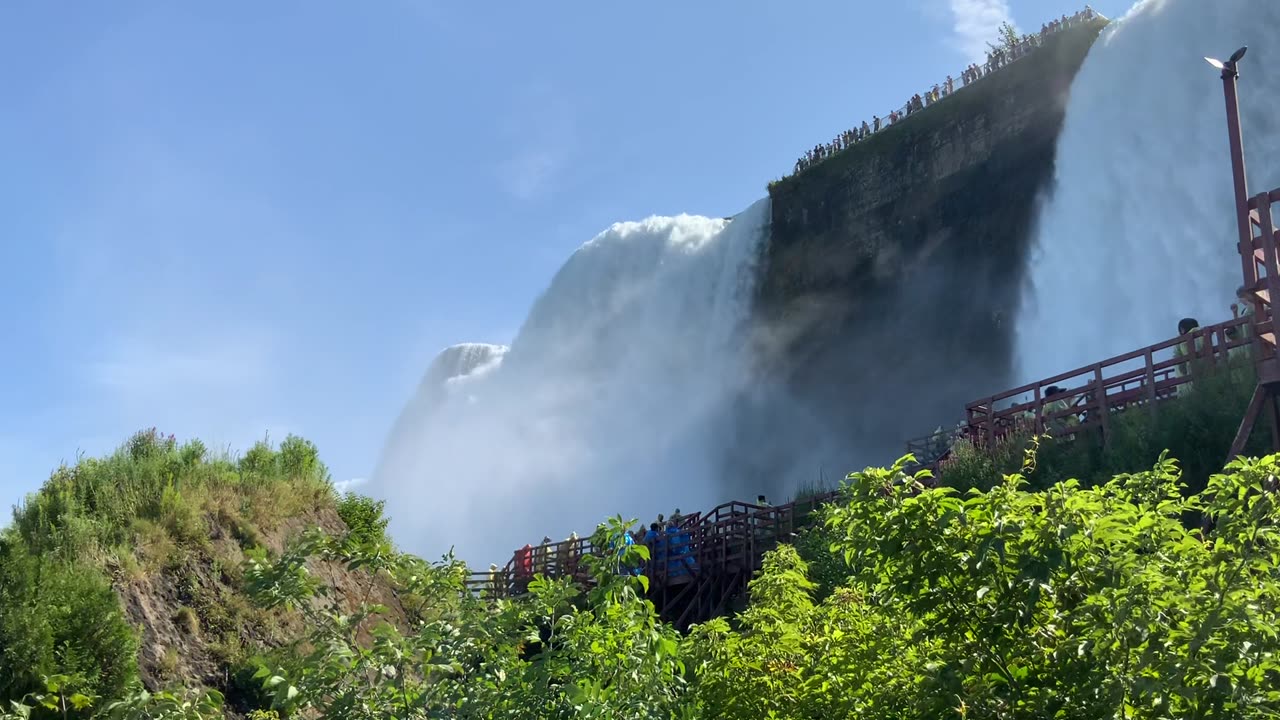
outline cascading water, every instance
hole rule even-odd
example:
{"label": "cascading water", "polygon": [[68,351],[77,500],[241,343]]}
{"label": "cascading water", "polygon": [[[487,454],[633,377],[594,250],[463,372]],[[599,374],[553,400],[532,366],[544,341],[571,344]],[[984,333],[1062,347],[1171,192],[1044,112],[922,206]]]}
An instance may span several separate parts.
{"label": "cascading water", "polygon": [[718,502],[714,475],[730,400],[746,381],[743,329],[754,285],[755,262],[769,222],[769,202],[765,198],[731,220],[684,216],[616,224],[575,251],[533,308],[512,346],[468,345],[446,349],[432,365],[417,394],[397,423],[367,492],[387,500],[394,534],[410,550],[439,553],[451,546],[473,564],[505,561],[513,548],[547,535],[563,539],[571,531],[587,533],[608,515],[618,513],[648,519],[678,503],[695,510]]}
{"label": "cascading water", "polygon": [[1041,212],[1026,301],[1018,325],[1018,359],[1022,380],[1041,378],[1174,336],[1179,318],[1191,316],[1206,324],[1227,320],[1240,281],[1222,84],[1201,56],[1225,58],[1242,44],[1250,47],[1241,69],[1240,97],[1251,192],[1280,186],[1280,43],[1280,0],[1145,0],[1102,33],[1074,82],[1058,147],[1055,189]]}

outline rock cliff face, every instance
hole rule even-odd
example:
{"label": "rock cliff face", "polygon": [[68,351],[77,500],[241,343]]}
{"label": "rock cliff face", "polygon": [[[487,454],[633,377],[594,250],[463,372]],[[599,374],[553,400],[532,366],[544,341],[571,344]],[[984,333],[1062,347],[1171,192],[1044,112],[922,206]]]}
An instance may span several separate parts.
{"label": "rock cliff face", "polygon": [[847,465],[827,468],[841,474],[849,467],[890,461],[902,453],[904,441],[960,419],[965,402],[1011,383],[1015,324],[1038,204],[1052,185],[1056,147],[1071,82],[1104,23],[1100,21],[1057,34],[1033,54],[935,104],[816,167],[771,186],[773,222],[756,301],[755,328],[763,374],[785,378],[785,386],[745,400],[738,457],[743,469],[767,475],[793,461],[776,435],[763,445],[750,419],[790,414],[792,430],[812,447],[814,435],[851,449],[822,459]]}

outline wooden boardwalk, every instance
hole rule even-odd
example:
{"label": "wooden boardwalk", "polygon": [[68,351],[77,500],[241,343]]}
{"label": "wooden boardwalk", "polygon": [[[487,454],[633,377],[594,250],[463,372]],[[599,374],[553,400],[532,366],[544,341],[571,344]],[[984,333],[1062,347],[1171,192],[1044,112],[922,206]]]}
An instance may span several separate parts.
{"label": "wooden boardwalk", "polygon": [[[749,580],[760,567],[765,552],[792,539],[796,530],[810,523],[820,506],[838,496],[836,491],[775,506],[765,506],[742,502],[727,502],[707,512],[685,517],[675,533],[664,533],[655,541],[648,543],[651,559],[641,571],[649,578],[649,595],[663,619],[681,628],[724,614],[730,603],[744,594]],[[602,556],[611,550],[594,547],[588,538],[579,538],[516,551],[511,560],[495,573],[473,572],[467,584],[475,592],[483,591],[491,597],[508,597],[522,593],[534,574],[550,577],[572,577],[586,587],[593,581],[581,559],[587,555]]]}

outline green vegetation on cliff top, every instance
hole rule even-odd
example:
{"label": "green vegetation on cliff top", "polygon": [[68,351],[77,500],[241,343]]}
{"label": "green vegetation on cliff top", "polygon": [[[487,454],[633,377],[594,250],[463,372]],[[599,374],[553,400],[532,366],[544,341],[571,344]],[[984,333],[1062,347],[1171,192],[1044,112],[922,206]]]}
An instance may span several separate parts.
{"label": "green vegetation on cliff top", "polygon": [[[1051,91],[1044,86],[1054,78],[1065,77],[1068,82],[1109,20],[1097,19],[1082,26],[1065,30],[1047,39],[1044,45],[1028,56],[965,87],[960,87],[950,96],[893,124],[798,174],[789,175],[767,184],[771,197],[777,198],[809,185],[825,187],[845,176],[852,168],[875,159],[890,166],[910,167],[912,154],[918,147],[927,147],[927,139],[942,128],[972,123],[974,118],[997,112],[1009,112],[1017,109],[1003,100],[1009,98],[1028,99]],[[833,136],[847,128],[833,129]],[[1072,70],[1063,76],[1063,68]]]}

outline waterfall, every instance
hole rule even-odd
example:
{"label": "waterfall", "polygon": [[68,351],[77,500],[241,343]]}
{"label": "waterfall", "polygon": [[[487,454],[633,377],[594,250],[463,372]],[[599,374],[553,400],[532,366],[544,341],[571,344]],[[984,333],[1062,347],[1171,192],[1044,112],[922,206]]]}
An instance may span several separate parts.
{"label": "waterfall", "polygon": [[467,344],[442,351],[398,421],[367,491],[386,500],[393,533],[407,549],[435,555],[454,545],[459,556],[478,566],[505,561],[520,544],[588,532],[609,515],[620,513],[646,521],[679,505],[689,512],[720,502],[716,473],[731,399],[746,381],[745,325],[754,288],[756,263],[769,224],[769,202],[765,198],[732,219],[678,216],[615,224],[577,249],[534,305],[511,346]]}
{"label": "waterfall", "polygon": [[1240,97],[1251,193],[1280,186],[1280,72],[1280,2],[1247,0],[1143,0],[1102,33],[1074,82],[1058,147],[1054,189],[1040,212],[1024,308],[1018,322],[1018,364],[1023,382],[1048,376],[1174,336],[1179,318],[1191,316],[1206,324],[1228,320],[1241,270],[1235,247],[1235,220],[1221,80],[1201,56],[1224,58],[1244,44],[1251,48],[1241,65]]}

